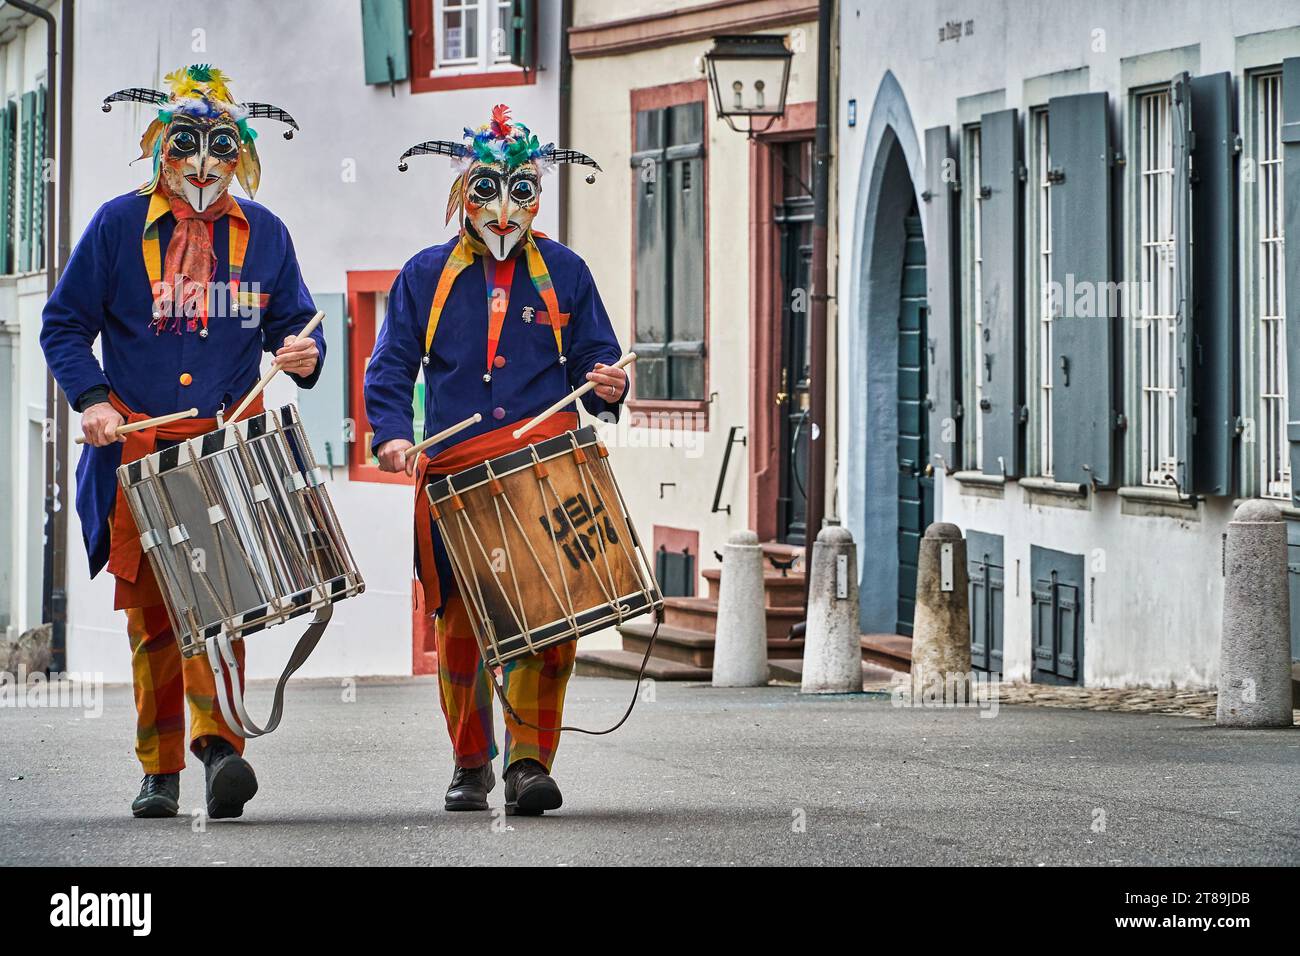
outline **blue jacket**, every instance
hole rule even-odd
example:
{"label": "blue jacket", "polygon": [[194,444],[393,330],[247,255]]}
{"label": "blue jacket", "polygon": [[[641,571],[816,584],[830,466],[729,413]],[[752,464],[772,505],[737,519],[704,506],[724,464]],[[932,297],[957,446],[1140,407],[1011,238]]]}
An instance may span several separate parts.
{"label": "blue jacket", "polygon": [[[243,318],[233,306],[210,318],[206,340],[193,331],[157,333],[151,325],[154,298],[142,251],[142,236],[151,196],[132,193],[108,201],[91,218],[44,309],[40,340],[49,368],[72,405],[89,390],[107,385],[134,411],[154,417],[196,406],[201,417],[212,417],[223,404],[229,411],[258,380],[262,352],[278,350],[286,336],[300,331],[315,313],[314,303],[303,281],[290,236],[284,224],[264,207],[246,198],[237,201],[248,222],[248,242],[240,280],[241,289],[264,296],[261,307]],[[120,443],[101,448],[85,447],[78,462],[76,499],[93,576],[107,562],[109,518],[116,492],[116,471],[121,459]],[[226,217],[214,223],[213,242],[217,261],[212,281],[229,282],[230,229]],[[292,376],[301,387],[311,387],[320,375],[326,349],[321,329],[313,333],[322,357],[311,377]],[[159,219],[158,246],[164,255],[176,223],[170,211]],[[102,366],[91,349],[96,337],[101,340]]]}
{"label": "blue jacket", "polygon": [[[414,441],[413,392],[421,370],[424,376],[424,432],[427,437],[480,411],[484,420],[427,451],[431,458],[448,446],[501,427],[529,419],[587,381],[585,377],[596,363],[614,364],[622,353],[590,272],[580,257],[562,244],[545,238],[536,239],[557,295],[560,311],[570,316],[562,328],[563,364],[545,306],[533,285],[522,252],[515,270],[497,351],[498,359],[487,383],[488,279],[480,256],[457,277],[438,325],[427,365],[422,364],[427,323],[434,294],[444,265],[459,240],[455,239],[421,251],[403,266],[390,291],[385,319],[365,375],[366,413],[371,427],[371,450],[391,439]],[[619,403],[606,403],[591,391],[583,398],[584,405],[592,415],[618,415]]]}

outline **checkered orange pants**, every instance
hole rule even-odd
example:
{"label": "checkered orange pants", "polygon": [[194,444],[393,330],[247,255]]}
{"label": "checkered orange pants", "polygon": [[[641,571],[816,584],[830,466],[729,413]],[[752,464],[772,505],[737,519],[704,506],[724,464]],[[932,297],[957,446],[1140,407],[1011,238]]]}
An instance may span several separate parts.
{"label": "checkered orange pants", "polygon": [[[190,714],[190,747],[196,755],[200,754],[202,737],[218,736],[228,741],[242,755],[244,740],[227,727],[216,703],[214,677],[207,659],[202,656],[184,659],[176,642],[165,607],[160,605],[126,610],[132,656],[133,683],[137,713],[136,753],[145,773],[155,774],[180,772],[185,764],[185,708],[187,700]],[[242,640],[233,643],[242,682],[244,666],[244,649]]]}
{"label": "checkered orange pants", "polygon": [[[469,768],[481,766],[497,756],[493,722],[493,690],[463,600],[457,593],[448,598],[436,626],[440,698],[457,764]],[[567,682],[573,671],[577,641],[571,641],[507,663],[502,670],[506,698],[523,719],[545,728],[560,725]],[[506,713],[505,767],[520,759],[532,758],[550,770],[560,740],[559,732],[543,732],[518,724]]]}

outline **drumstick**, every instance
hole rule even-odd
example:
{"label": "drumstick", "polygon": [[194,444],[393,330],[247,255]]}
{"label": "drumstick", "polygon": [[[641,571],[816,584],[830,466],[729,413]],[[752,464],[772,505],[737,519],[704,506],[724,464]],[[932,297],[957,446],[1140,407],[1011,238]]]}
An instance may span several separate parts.
{"label": "drumstick", "polygon": [[[557,402],[535,417],[524,426],[516,430],[511,434],[518,440],[521,436],[596,387],[597,382],[589,380],[562,399]],[[636,361],[637,357],[636,352],[628,352],[609,368],[622,368]]]}
{"label": "drumstick", "polygon": [[[271,380],[281,369],[273,358],[272,366],[235,409],[233,413],[225,417],[224,421],[231,422],[237,421],[246,408],[264,389]],[[324,313],[319,311],[295,337],[299,339],[308,336],[314,331],[324,318]]]}
{"label": "drumstick", "polygon": [[461,421],[407,449],[404,454],[404,459],[409,459],[435,444],[481,421],[483,416],[479,413],[475,414]]}
{"label": "drumstick", "polygon": [[[116,429],[116,435],[121,436],[133,432],[189,418],[198,417],[198,408],[192,408],[187,410],[168,414],[122,425]],[[83,444],[86,440],[83,434],[75,438],[75,444]]]}

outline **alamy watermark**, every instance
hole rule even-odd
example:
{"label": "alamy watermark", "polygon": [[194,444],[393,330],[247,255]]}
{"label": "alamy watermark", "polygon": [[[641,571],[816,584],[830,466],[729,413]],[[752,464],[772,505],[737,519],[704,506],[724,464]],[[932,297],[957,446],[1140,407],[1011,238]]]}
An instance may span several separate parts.
{"label": "alamy watermark", "polygon": [[86,717],[97,718],[103,715],[103,700],[104,678],[102,673],[84,674],[69,672],[46,674],[39,672],[28,673],[24,666],[19,666],[17,673],[0,671],[0,708],[29,709],[81,709]]}
{"label": "alamy watermark", "polygon": [[897,674],[891,681],[891,704],[895,707],[949,709],[968,708],[978,709],[980,718],[992,718],[997,716],[999,709],[999,683],[989,672],[973,671],[966,672],[940,672]]}

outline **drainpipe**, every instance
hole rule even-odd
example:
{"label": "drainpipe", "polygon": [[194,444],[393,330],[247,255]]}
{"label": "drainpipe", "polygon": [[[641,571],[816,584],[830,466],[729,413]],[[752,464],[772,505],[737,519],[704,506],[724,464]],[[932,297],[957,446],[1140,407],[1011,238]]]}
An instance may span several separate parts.
{"label": "drainpipe", "polygon": [[[45,501],[45,537],[43,559],[42,620],[51,624],[51,673],[66,671],[66,560],[67,452],[66,443],[68,407],[52,375],[47,373],[46,396]],[[71,48],[73,0],[63,0],[61,7],[66,58],[61,83],[56,81],[58,67],[55,17],[50,12],[27,0],[5,0],[9,5],[43,21],[46,28],[46,41],[45,169],[54,157],[57,119],[61,160],[56,175],[46,180],[45,201],[45,263],[47,300],[52,294],[66,254],[70,118],[68,109],[59,109],[59,91],[66,90],[71,76]],[[63,217],[56,223],[56,181]]]}
{"label": "drainpipe", "polygon": [[[573,0],[561,0],[558,52],[559,60],[558,133],[557,141],[567,146],[570,142],[571,109],[572,58],[569,49],[568,32],[573,22]],[[558,190],[558,240],[568,246],[568,231],[569,213],[568,206],[570,169],[558,169],[556,179]]]}
{"label": "drainpipe", "polygon": [[814,213],[812,239],[812,288],[810,318],[810,402],[811,432],[809,441],[808,486],[806,501],[806,558],[811,556],[811,550],[823,522],[826,475],[827,360],[828,236],[830,169],[831,67],[833,0],[819,0],[818,26],[817,90],[813,181]]}

